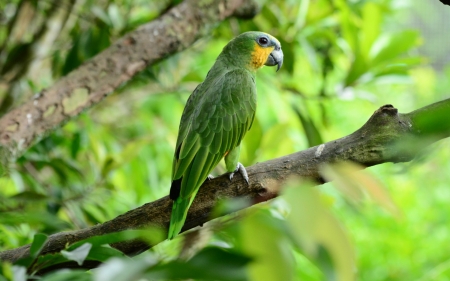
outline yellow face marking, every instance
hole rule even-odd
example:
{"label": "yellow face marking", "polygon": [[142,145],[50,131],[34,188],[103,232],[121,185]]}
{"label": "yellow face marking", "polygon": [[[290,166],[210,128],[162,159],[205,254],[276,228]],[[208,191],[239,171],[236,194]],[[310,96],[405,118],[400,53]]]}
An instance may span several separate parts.
{"label": "yellow face marking", "polygon": [[254,48],[252,53],[251,56],[250,67],[256,70],[257,69],[263,66],[266,62],[270,53],[274,50],[274,46],[268,47],[262,47],[257,43],[255,42]]}

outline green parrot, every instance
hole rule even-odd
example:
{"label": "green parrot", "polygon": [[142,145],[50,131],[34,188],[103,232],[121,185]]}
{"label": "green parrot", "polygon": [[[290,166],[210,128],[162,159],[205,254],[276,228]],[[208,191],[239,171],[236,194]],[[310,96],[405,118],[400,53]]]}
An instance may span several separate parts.
{"label": "green parrot", "polygon": [[238,162],[240,151],[240,143],[246,133],[251,127],[255,115],[257,100],[255,80],[255,72],[264,65],[271,66],[277,65],[277,72],[283,64],[283,55],[279,41],[267,33],[252,31],[241,34],[227,44],[208,73],[204,82],[198,85],[189,98],[182,114],[172,167],[172,182],[170,192],[170,197],[173,201],[173,205],[168,236],[169,240],[173,238],[182,230],[189,209],[200,187],[213,169],[224,156],[227,171],[230,172],[230,181],[236,172],[240,172],[248,184],[248,175],[243,165]]}

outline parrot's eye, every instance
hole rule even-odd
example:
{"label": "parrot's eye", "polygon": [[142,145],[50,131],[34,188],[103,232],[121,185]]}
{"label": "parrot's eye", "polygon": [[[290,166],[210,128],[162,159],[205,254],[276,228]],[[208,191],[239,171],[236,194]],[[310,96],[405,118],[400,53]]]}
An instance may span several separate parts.
{"label": "parrot's eye", "polygon": [[258,42],[260,45],[264,45],[268,44],[269,41],[268,38],[264,37],[260,37],[258,40]]}

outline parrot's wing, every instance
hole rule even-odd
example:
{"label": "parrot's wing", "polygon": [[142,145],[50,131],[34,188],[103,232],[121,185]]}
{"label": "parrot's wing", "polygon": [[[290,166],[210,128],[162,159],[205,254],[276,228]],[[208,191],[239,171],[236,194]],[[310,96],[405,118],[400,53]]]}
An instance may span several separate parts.
{"label": "parrot's wing", "polygon": [[191,129],[192,122],[194,115],[195,109],[199,102],[199,97],[202,95],[198,93],[201,91],[203,83],[200,83],[194,90],[192,94],[189,97],[184,108],[181,118],[180,123],[176,146],[175,155],[173,160],[172,171],[172,179],[175,179],[174,176],[176,172],[177,163],[182,143],[187,138],[188,133]]}
{"label": "parrot's wing", "polygon": [[199,187],[211,171],[228,151],[239,145],[243,137],[250,127],[256,110],[256,93],[255,82],[252,74],[246,70],[237,69],[225,73],[213,81],[208,81],[209,88],[192,93],[190,100],[195,105],[187,104],[184,114],[190,111],[190,116],[184,121],[185,127],[179,131],[185,135],[178,143],[173,164],[173,180],[177,180],[183,177],[181,185],[180,196],[184,199],[196,194]]}
{"label": "parrot's wing", "polygon": [[200,88],[201,90],[202,83],[200,83],[189,97],[184,108],[181,118],[178,135],[176,147],[177,149],[179,146],[186,137],[190,129],[191,122],[193,115],[195,109],[198,102],[198,98],[200,95],[198,94],[199,90]]}

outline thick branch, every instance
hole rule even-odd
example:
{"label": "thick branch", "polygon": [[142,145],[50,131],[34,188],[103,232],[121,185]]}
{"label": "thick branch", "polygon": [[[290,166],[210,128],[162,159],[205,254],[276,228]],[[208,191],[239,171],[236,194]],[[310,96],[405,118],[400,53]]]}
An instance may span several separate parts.
{"label": "thick branch", "polygon": [[[450,118],[448,114],[436,114],[450,108],[450,98],[407,114],[399,114],[396,108],[390,105],[386,105],[377,110],[363,126],[353,133],[345,137],[289,155],[253,165],[247,168],[250,181],[248,187],[241,177],[236,176],[231,183],[226,175],[205,182],[201,188],[190,210],[183,231],[187,230],[200,225],[212,219],[210,212],[218,198],[226,198],[245,197],[256,203],[276,197],[283,182],[289,177],[294,175],[322,182],[324,181],[319,174],[319,165],[326,163],[344,161],[353,161],[367,167],[387,162],[406,162],[412,160],[415,154],[431,142],[416,142],[413,151],[399,150],[395,144],[416,137],[436,140],[450,136]],[[166,229],[169,223],[172,203],[168,196],[155,201],[128,212],[108,222],[85,229],[77,231],[58,233],[50,236],[42,254],[58,252],[70,244],[93,236],[116,232],[128,229],[138,229],[151,225]],[[152,246],[140,241],[128,241],[112,245],[130,256],[146,250]],[[22,247],[0,253],[0,260],[14,261],[29,255],[29,244]],[[427,130],[428,126],[425,120],[431,117],[439,124],[447,124],[439,126],[440,130]],[[90,268],[90,264],[83,266]],[[440,119],[435,118],[440,115]]]}
{"label": "thick branch", "polygon": [[33,99],[3,116],[0,120],[0,156],[5,163],[5,158],[13,158],[18,156],[51,129],[65,122],[70,118],[77,115],[83,110],[97,103],[119,86],[144,68],[172,54],[185,49],[198,39],[208,33],[219,22],[234,14],[243,17],[250,17],[256,14],[257,10],[256,6],[252,0],[213,0],[207,1],[187,0],[178,5],[156,20],[141,26],[136,30],[127,34],[107,49],[61,79],[52,86],[35,95]]}

